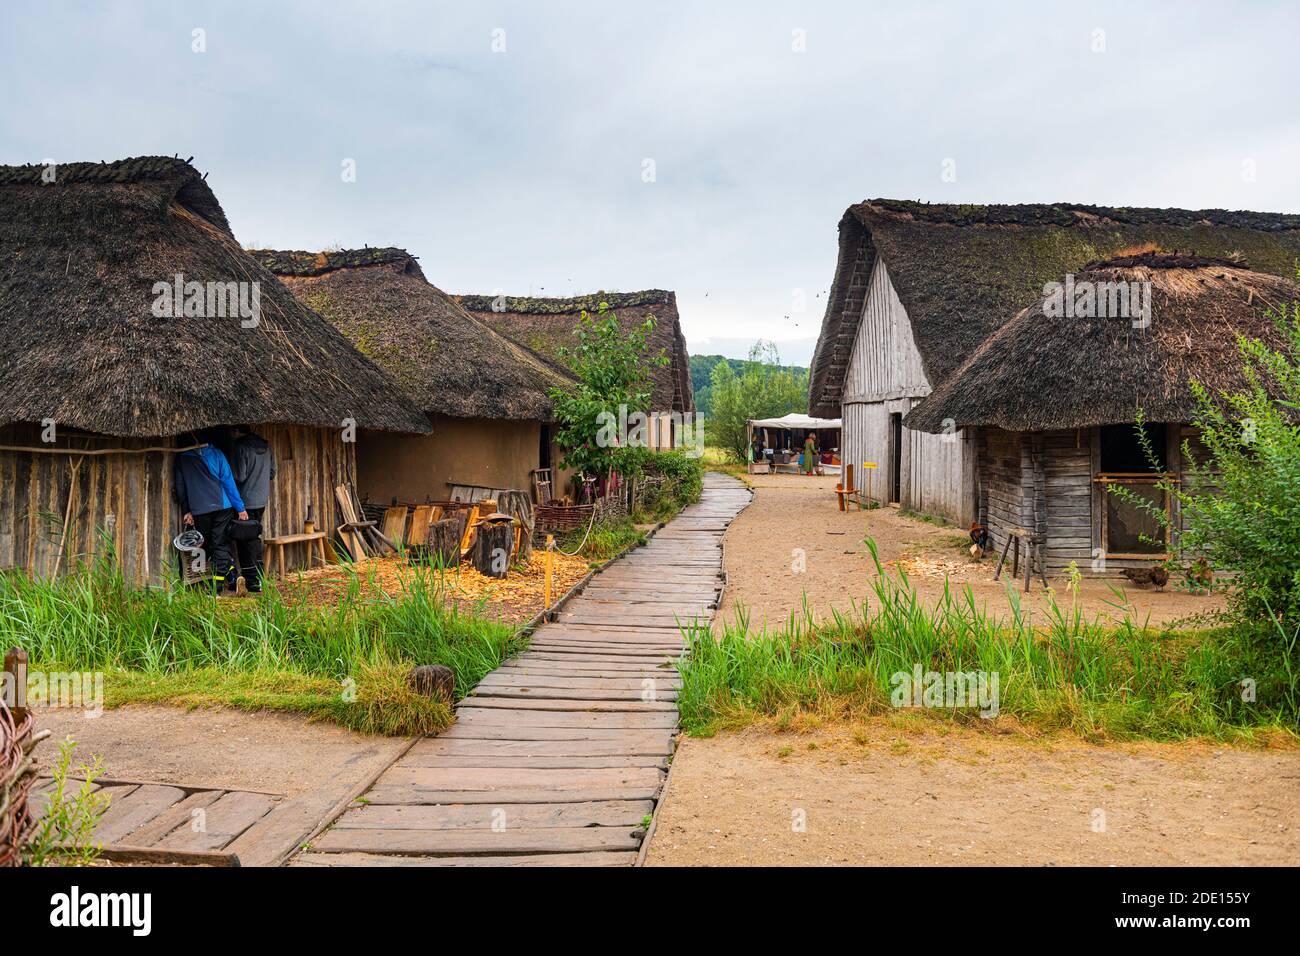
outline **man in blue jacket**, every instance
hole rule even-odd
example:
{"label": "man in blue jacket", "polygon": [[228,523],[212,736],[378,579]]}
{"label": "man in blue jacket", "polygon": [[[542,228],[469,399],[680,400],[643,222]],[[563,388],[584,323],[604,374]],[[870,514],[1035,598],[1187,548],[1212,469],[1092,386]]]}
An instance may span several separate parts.
{"label": "man in blue jacket", "polygon": [[[216,447],[207,444],[176,454],[173,466],[174,491],[185,525],[195,527],[204,537],[203,547],[216,589],[233,585],[230,524],[236,513],[241,520],[247,520],[248,516],[225,455]],[[192,436],[181,436],[181,446],[199,444]]]}

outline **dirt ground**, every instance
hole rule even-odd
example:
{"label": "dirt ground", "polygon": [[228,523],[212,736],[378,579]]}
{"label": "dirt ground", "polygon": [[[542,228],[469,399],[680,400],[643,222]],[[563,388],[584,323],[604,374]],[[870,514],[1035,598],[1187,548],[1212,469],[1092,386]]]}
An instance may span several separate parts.
{"label": "dirt ground", "polygon": [[405,738],[364,736],[324,722],[312,723],[301,717],[263,712],[253,713],[222,709],[185,710],[158,706],[124,706],[90,719],[78,711],[54,709],[37,711],[37,726],[53,733],[36,751],[44,773],[57,758],[58,742],[70,735],[77,741],[76,762],[102,756],[105,777],[121,779],[266,791],[292,796],[338,789],[351,781],[360,782],[392,760],[407,742]]}
{"label": "dirt ground", "polygon": [[1300,750],[1245,750],[1200,744],[1091,746],[1072,740],[1037,741],[959,729],[950,732],[884,719],[867,725],[801,734],[757,729],[712,739],[684,739],[675,756],[668,797],[660,808],[647,865],[1294,865],[1300,861]]}
{"label": "dirt ground", "polygon": [[[998,616],[1010,613],[1006,595],[1010,564],[1001,581],[992,580],[997,558],[971,559],[966,529],[932,524],[903,514],[896,508],[839,512],[834,493],[836,476],[750,475],[756,494],[753,503],[732,524],[725,537],[728,588],[721,610],[721,620],[732,620],[739,602],[749,608],[751,626],[781,626],[792,612],[800,611],[805,597],[817,618],[827,617],[831,609],[847,611],[870,594],[870,583],[876,572],[864,539],[874,538],[884,567],[890,571],[905,569],[922,597],[933,598],[942,594],[945,573],[955,587],[970,584],[978,602]],[[1221,598],[1177,591],[1172,580],[1164,592],[1139,589],[1124,579],[1084,579],[1079,598],[1086,615],[1122,620],[1125,606],[1134,620],[1159,625],[1207,615],[1221,606]],[[1044,607],[1045,591],[1036,579],[1028,595],[1022,595],[1022,606],[1031,611]],[[1048,580],[1057,589],[1057,601],[1067,601],[1063,577]],[[803,549],[803,571],[796,571],[797,549]],[[1111,589],[1123,585],[1123,599]],[[1013,584],[1019,594],[1022,581]]]}
{"label": "dirt ground", "polygon": [[[1244,749],[1198,743],[1089,745],[1070,736],[1034,737],[1007,728],[1006,734],[958,728],[913,715],[891,715],[853,726],[829,725],[803,733],[758,727],[705,739],[682,738],[649,850],[648,865],[1296,865],[1300,860],[1300,748]],[[992,562],[969,564],[963,529],[933,526],[890,510],[839,513],[831,493],[836,479],[754,475],[755,501],[733,524],[725,537],[728,590],[722,611],[729,615],[742,603],[752,610],[751,622],[779,626],[805,594],[818,617],[861,599],[875,570],[861,541],[870,533],[888,567],[904,561],[923,595],[935,595],[943,584],[935,569],[953,565],[952,577],[969,582],[992,612],[1006,613],[1002,585],[992,582]],[[1159,593],[1127,589],[1133,611],[1155,623],[1174,621],[1216,607],[1216,599],[1175,592]],[[1081,595],[1088,612],[1114,616],[1110,591],[1103,582],[1087,581]],[[793,548],[806,549],[806,571],[791,573]],[[1041,608],[1043,591],[1036,587],[1025,605]]]}

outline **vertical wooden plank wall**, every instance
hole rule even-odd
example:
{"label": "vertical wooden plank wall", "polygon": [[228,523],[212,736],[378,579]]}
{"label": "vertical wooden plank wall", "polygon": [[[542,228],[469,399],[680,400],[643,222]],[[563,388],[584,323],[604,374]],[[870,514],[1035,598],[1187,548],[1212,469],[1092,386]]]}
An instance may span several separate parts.
{"label": "vertical wooden plank wall", "polygon": [[[0,569],[24,569],[37,576],[52,576],[57,564],[61,574],[106,552],[109,541],[119,558],[125,579],[133,585],[157,584],[177,571],[171,541],[181,526],[173,496],[172,455],[166,452],[81,456],[0,450]],[[334,486],[355,479],[355,444],[344,443],[338,430],[270,425],[256,430],[271,443],[280,465],[266,519],[270,535],[301,532],[308,502],[312,504],[317,528],[332,534],[338,523]],[[169,438],[132,439],[69,433],[60,435],[59,446],[93,449],[169,446],[175,443]],[[40,447],[40,430],[32,425],[11,425],[0,429],[0,445]],[[63,559],[58,561],[61,533],[76,468],[76,484]],[[302,549],[293,549],[288,565],[293,568],[303,561]]]}
{"label": "vertical wooden plank wall", "polygon": [[[973,451],[960,434],[945,436],[913,431],[904,426],[902,448],[894,450],[889,415],[906,414],[930,391],[905,308],[892,285],[883,259],[876,258],[865,292],[862,316],[846,368],[842,404],[842,461],[855,463],[855,473],[862,475],[862,461],[874,461],[880,466],[872,479],[872,496],[887,501],[893,455],[901,455],[900,506],[919,512],[937,515],[965,525],[974,519],[975,489],[969,459]],[[866,477],[857,477],[856,482],[865,489]]]}

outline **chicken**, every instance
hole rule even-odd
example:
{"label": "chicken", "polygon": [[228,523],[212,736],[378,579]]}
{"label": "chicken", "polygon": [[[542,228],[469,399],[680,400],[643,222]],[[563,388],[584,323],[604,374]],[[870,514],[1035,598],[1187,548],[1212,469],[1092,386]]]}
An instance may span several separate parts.
{"label": "chicken", "polygon": [[973,558],[982,558],[988,549],[990,543],[989,534],[986,526],[978,523],[972,523],[969,534],[972,545],[970,551]]}
{"label": "chicken", "polygon": [[1150,566],[1139,568],[1129,568],[1122,571],[1123,575],[1136,585],[1143,588],[1154,585],[1157,591],[1162,591],[1169,580],[1169,573],[1166,568],[1159,566]]}
{"label": "chicken", "polygon": [[1204,556],[1200,556],[1187,572],[1188,581],[1195,589],[1208,591],[1212,589],[1215,575],[1207,560]]}

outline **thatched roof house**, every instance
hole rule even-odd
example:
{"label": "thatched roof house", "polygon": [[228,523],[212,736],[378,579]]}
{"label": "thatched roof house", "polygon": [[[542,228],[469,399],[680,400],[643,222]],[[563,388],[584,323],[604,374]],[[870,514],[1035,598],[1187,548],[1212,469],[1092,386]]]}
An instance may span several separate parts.
{"label": "thatched roof house", "polygon": [[[381,370],[359,353],[329,324],[305,307],[237,243],[218,202],[202,176],[187,162],[162,156],[110,162],[0,168],[0,333],[6,345],[0,354],[0,475],[0,567],[21,567],[45,574],[95,550],[101,531],[110,530],[129,577],[155,581],[172,561],[170,540],[180,523],[171,500],[170,454],[140,449],[173,447],[177,434],[237,423],[252,423],[271,441],[283,463],[267,518],[272,534],[301,531],[307,507],[324,530],[334,527],[333,481],[350,480],[354,449],[341,439],[346,420],[376,430],[425,432],[429,423]],[[70,449],[109,452],[93,456],[68,454]],[[48,515],[59,518],[50,532]]]}
{"label": "thatched roof house", "polygon": [[1296,298],[1296,280],[1252,271],[1243,260],[1148,252],[1088,264],[1075,274],[1076,284],[1150,286],[1150,319],[1051,315],[1057,300],[1044,295],[1000,327],[904,419],[908,428],[940,433],[948,420],[958,428],[985,426],[1023,432],[1131,423],[1140,409],[1148,421],[1191,422],[1196,408],[1189,382],[1195,380],[1214,390],[1236,391],[1247,387],[1237,346],[1238,335],[1263,339],[1281,347],[1281,336],[1267,312],[1280,310]]}
{"label": "thatched roof house", "polygon": [[[367,427],[398,431],[427,431],[427,424],[377,367],[358,353],[333,327],[300,305],[278,281],[240,248],[211,189],[191,165],[175,158],[147,157],[111,163],[76,163],[57,166],[51,183],[42,182],[42,166],[0,167],[0,323],[6,347],[0,354],[0,422],[38,422],[48,417],[63,425],[108,435],[162,436],[233,421],[337,427],[346,416]],[[237,316],[221,319],[155,317],[156,282],[171,283],[178,273],[190,282],[260,282],[260,321],[247,328]]]}
{"label": "thatched roof house", "polygon": [[[995,542],[1005,542],[1008,529],[1022,527],[1039,538],[1049,570],[1076,561],[1084,570],[1109,571],[1164,557],[1169,541],[1164,529],[1107,488],[1121,485],[1167,509],[1177,525],[1176,504],[1154,485],[1161,476],[1184,481],[1183,443],[1203,462],[1206,457],[1191,423],[1197,410],[1191,382],[1231,393],[1249,387],[1237,341],[1244,336],[1281,348],[1285,341],[1273,318],[1287,310],[1298,294],[1295,280],[1249,270],[1244,260],[1145,251],[1086,265],[1069,280],[1077,295],[1095,296],[1085,314],[1061,315],[1062,295],[1055,288],[997,329],[904,420],[909,428],[939,433],[949,422],[971,434],[977,457],[975,469],[979,511]],[[1141,315],[1119,315],[1102,299],[1101,290],[1136,290],[1146,300]],[[1141,447],[1133,423],[1141,416],[1156,462]]]}
{"label": "thatched roof house", "polygon": [[549,466],[549,424],[552,420],[551,388],[567,389],[574,381],[565,368],[496,332],[427,280],[415,258],[403,250],[390,247],[320,252],[258,250],[251,253],[282,280],[302,302],[330,321],[356,348],[386,370],[431,418],[434,432],[426,438],[400,437],[365,442],[360,454],[359,479],[362,494],[377,502],[441,500],[455,487],[528,490],[531,470]]}
{"label": "thatched roof house", "polygon": [[913,408],[968,360],[994,331],[1043,294],[1044,285],[1127,249],[1156,248],[1209,257],[1242,256],[1261,272],[1290,277],[1300,253],[1300,216],[1216,210],[1125,209],[1066,204],[999,206],[948,205],[877,199],[849,207],[839,223],[839,257],[810,374],[810,415],[844,418],[842,460],[877,463],[885,474],[874,485],[879,497],[965,523],[975,519],[974,451],[957,421],[907,419]]}
{"label": "thatched roof house", "polygon": [[576,344],[573,333],[584,310],[593,315],[603,301],[617,317],[621,327],[627,330],[652,315],[656,321],[649,343],[651,352],[669,357],[669,364],[654,368],[650,412],[694,412],[694,399],[686,344],[681,329],[675,294],[665,290],[645,290],[640,292],[614,293],[600,292],[579,297],[561,298],[460,295],[456,297],[469,311],[504,334],[557,361],[563,361],[561,349]]}

